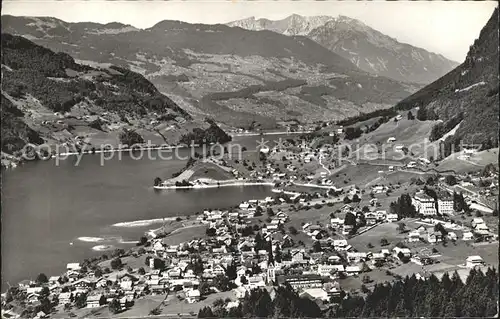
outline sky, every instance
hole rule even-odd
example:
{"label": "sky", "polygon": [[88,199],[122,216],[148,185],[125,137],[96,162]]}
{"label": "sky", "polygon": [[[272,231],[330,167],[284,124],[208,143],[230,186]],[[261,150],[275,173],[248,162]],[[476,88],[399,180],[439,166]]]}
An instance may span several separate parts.
{"label": "sky", "polygon": [[253,16],[257,18],[267,18],[273,20],[282,19],[292,14],[297,14],[305,16],[324,15],[334,16],[343,15],[360,20],[369,26],[404,43],[408,43],[442,55],[458,62],[463,62],[470,46],[478,36],[480,31],[492,14],[497,5],[496,1],[335,1],[328,0],[324,1],[292,1],[286,0],[264,1],[221,0],[217,1],[202,0],[140,1],[113,1],[91,0],[86,1],[72,0],[3,0],[2,5],[2,13],[18,16],[52,16],[68,22],[78,22],[89,21],[101,23],[119,22],[141,28],[147,28],[163,20],[177,20],[193,23],[215,24],[228,22]]}

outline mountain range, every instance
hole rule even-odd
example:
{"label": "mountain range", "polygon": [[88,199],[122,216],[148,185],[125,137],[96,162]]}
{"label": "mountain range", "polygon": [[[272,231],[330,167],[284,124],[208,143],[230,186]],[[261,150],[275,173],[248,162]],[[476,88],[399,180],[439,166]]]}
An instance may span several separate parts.
{"label": "mountain range", "polygon": [[102,67],[113,65],[128,68],[141,74],[155,85],[161,93],[166,95],[195,118],[214,117],[219,121],[233,127],[246,127],[252,123],[257,123],[263,127],[275,127],[277,121],[295,119],[305,122],[325,120],[336,120],[391,107],[400,100],[417,91],[422,85],[402,82],[365,72],[348,60],[306,37],[300,36],[288,36],[267,30],[253,31],[221,25],[192,24],[176,21],[162,21],[147,29],[138,29],[125,24],[69,23],[53,18],[2,16],[2,31],[19,35],[56,52],[63,52],[73,56],[78,63]]}
{"label": "mountain range", "polygon": [[290,36],[304,36],[309,38],[350,61],[364,71],[405,82],[413,82],[427,84],[444,75],[459,64],[442,56],[408,44],[402,43],[366,25],[361,21],[344,16],[333,17],[327,16],[314,16],[308,17],[295,14],[281,20],[255,19],[255,17],[234,21],[226,24],[233,27],[239,27],[250,30],[268,30]]}
{"label": "mountain range", "polygon": [[[448,144],[463,140],[489,147],[498,146],[498,10],[497,8],[470,50],[464,63],[420,90],[421,85],[398,81],[363,71],[350,61],[305,36],[332,22],[325,17],[310,19],[307,26],[273,25],[274,30],[250,30],[222,25],[189,24],[177,21],[163,21],[146,30],[119,23],[69,23],[53,18],[42,18],[2,16],[2,31],[22,36],[2,35],[2,151],[14,152],[28,142],[69,143],[82,136],[91,136],[97,142],[116,141],[122,129],[133,129],[152,141],[174,143],[210,136],[211,140],[227,139],[217,124],[227,127],[247,127],[256,123],[262,127],[276,127],[279,120],[297,119],[303,122],[339,120],[363,114],[363,118],[375,111],[419,108],[417,118],[439,120],[443,122],[434,128],[431,136],[438,138],[457,126],[455,134],[447,139]],[[262,27],[271,28],[268,20]],[[216,123],[206,117],[217,119]]]}

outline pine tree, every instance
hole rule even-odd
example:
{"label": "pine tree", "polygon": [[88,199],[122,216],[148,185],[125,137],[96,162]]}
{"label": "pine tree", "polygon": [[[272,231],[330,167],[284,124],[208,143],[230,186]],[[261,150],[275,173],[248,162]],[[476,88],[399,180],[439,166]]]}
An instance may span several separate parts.
{"label": "pine tree", "polygon": [[210,307],[208,306],[200,309],[198,314],[198,318],[213,318],[214,316],[214,315]]}
{"label": "pine tree", "polygon": [[282,261],[282,253],[280,248],[279,245],[277,245],[275,254],[275,256],[276,254],[275,259],[277,263],[281,263]]}
{"label": "pine tree", "polygon": [[256,308],[255,313],[256,316],[262,318],[267,317],[271,314],[272,306],[272,301],[267,290],[261,290],[261,294],[256,304]]}
{"label": "pine tree", "polygon": [[448,318],[456,317],[457,316],[456,307],[457,309],[455,302],[453,298],[448,301],[448,302],[445,306],[444,311],[442,315],[443,317]]}

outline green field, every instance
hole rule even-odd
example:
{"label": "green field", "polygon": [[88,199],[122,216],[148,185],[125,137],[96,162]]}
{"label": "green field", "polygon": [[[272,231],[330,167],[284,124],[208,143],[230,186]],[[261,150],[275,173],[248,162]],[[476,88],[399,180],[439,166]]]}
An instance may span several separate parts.
{"label": "green field", "polygon": [[460,153],[456,153],[451,155],[439,163],[437,170],[453,170],[459,173],[467,173],[471,172],[480,171],[489,163],[495,163],[498,167],[498,163],[499,149],[497,148],[479,152],[471,157],[469,160],[464,160],[456,158]]}

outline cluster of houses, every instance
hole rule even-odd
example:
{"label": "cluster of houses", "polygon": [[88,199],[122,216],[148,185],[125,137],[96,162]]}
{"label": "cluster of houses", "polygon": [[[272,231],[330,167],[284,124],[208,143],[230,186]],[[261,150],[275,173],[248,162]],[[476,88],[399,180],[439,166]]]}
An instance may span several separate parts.
{"label": "cluster of houses", "polygon": [[[385,210],[377,210],[371,209],[365,212],[361,212],[360,210],[355,210],[350,204],[346,204],[342,207],[342,211],[345,213],[349,212],[354,214],[358,220],[362,215],[368,227],[382,222],[389,222],[393,223],[398,221],[398,215],[389,213]],[[335,217],[330,219],[330,226],[336,230],[341,230],[343,235],[349,234],[353,227],[352,225],[345,225],[345,219]]]}
{"label": "cluster of houses", "polygon": [[[288,214],[280,210],[270,215],[263,226],[255,228],[250,219],[262,214],[275,200],[271,196],[261,200],[251,200],[241,203],[236,210],[206,210],[196,218],[199,222],[207,225],[207,237],[194,239],[177,245],[171,245],[166,238],[151,236],[144,248],[147,257],[144,269],[122,270],[97,276],[94,271],[84,270],[79,263],[69,263],[64,276],[51,276],[45,286],[29,281],[19,282],[19,288],[26,293],[26,302],[30,305],[37,305],[44,286],[48,287],[51,299],[56,299],[63,305],[75,303],[79,295],[86,295],[85,307],[92,308],[103,306],[114,299],[118,299],[122,308],[132,307],[134,300],[148,294],[163,295],[172,292],[182,292],[187,303],[197,303],[207,291],[201,288],[202,284],[209,287],[208,291],[218,292],[217,278],[228,277],[228,270],[231,266],[236,274],[231,280],[235,301],[229,304],[235,307],[250,290],[277,284],[288,284],[301,295],[312,299],[329,300],[342,294],[338,280],[347,276],[355,276],[387,262],[404,259],[423,265],[430,261],[411,252],[409,248],[397,246],[390,250],[360,252],[353,248],[346,239],[334,239],[326,235],[321,225],[303,224],[301,231],[320,245],[321,249],[298,248],[292,244],[293,240],[284,230],[284,226],[289,220]],[[413,196],[412,203],[420,214],[424,215],[424,224],[406,234],[408,243],[423,241],[433,244],[446,240],[459,240],[456,231],[460,230],[464,241],[473,240],[477,234],[486,235],[490,233],[483,219],[474,217],[471,228],[432,218],[439,211],[442,215],[453,209],[453,199],[440,197],[436,203],[432,197],[420,192]],[[342,213],[354,213],[357,223],[362,217],[368,227],[385,222],[396,223],[399,216],[377,208],[373,197],[369,211],[360,211],[347,204],[342,207]],[[333,217],[330,221],[329,227],[344,235],[350,234],[354,225],[346,225],[346,219]],[[485,264],[480,256],[469,256],[466,260],[466,268]],[[431,226],[438,223],[450,230],[445,235]],[[372,193],[386,192],[385,186],[372,186]],[[359,189],[355,188],[348,191],[349,195],[360,194]]]}
{"label": "cluster of houses", "polygon": [[[47,288],[49,293],[48,298],[51,300],[57,300],[59,305],[73,305],[80,295],[85,295],[86,299],[85,304],[86,308],[95,308],[106,304],[111,300],[118,299],[123,310],[131,306],[134,299],[145,294],[148,289],[144,279],[141,283],[137,274],[131,274],[126,271],[117,272],[110,275],[97,277],[95,271],[84,270],[79,263],[68,263],[66,272],[60,276],[51,276],[46,283],[37,283],[31,280],[27,280],[21,281],[18,285],[19,290],[26,293],[25,301],[28,305],[35,306],[41,302],[39,300],[44,288]],[[142,277],[146,277],[150,274],[146,274]]]}

